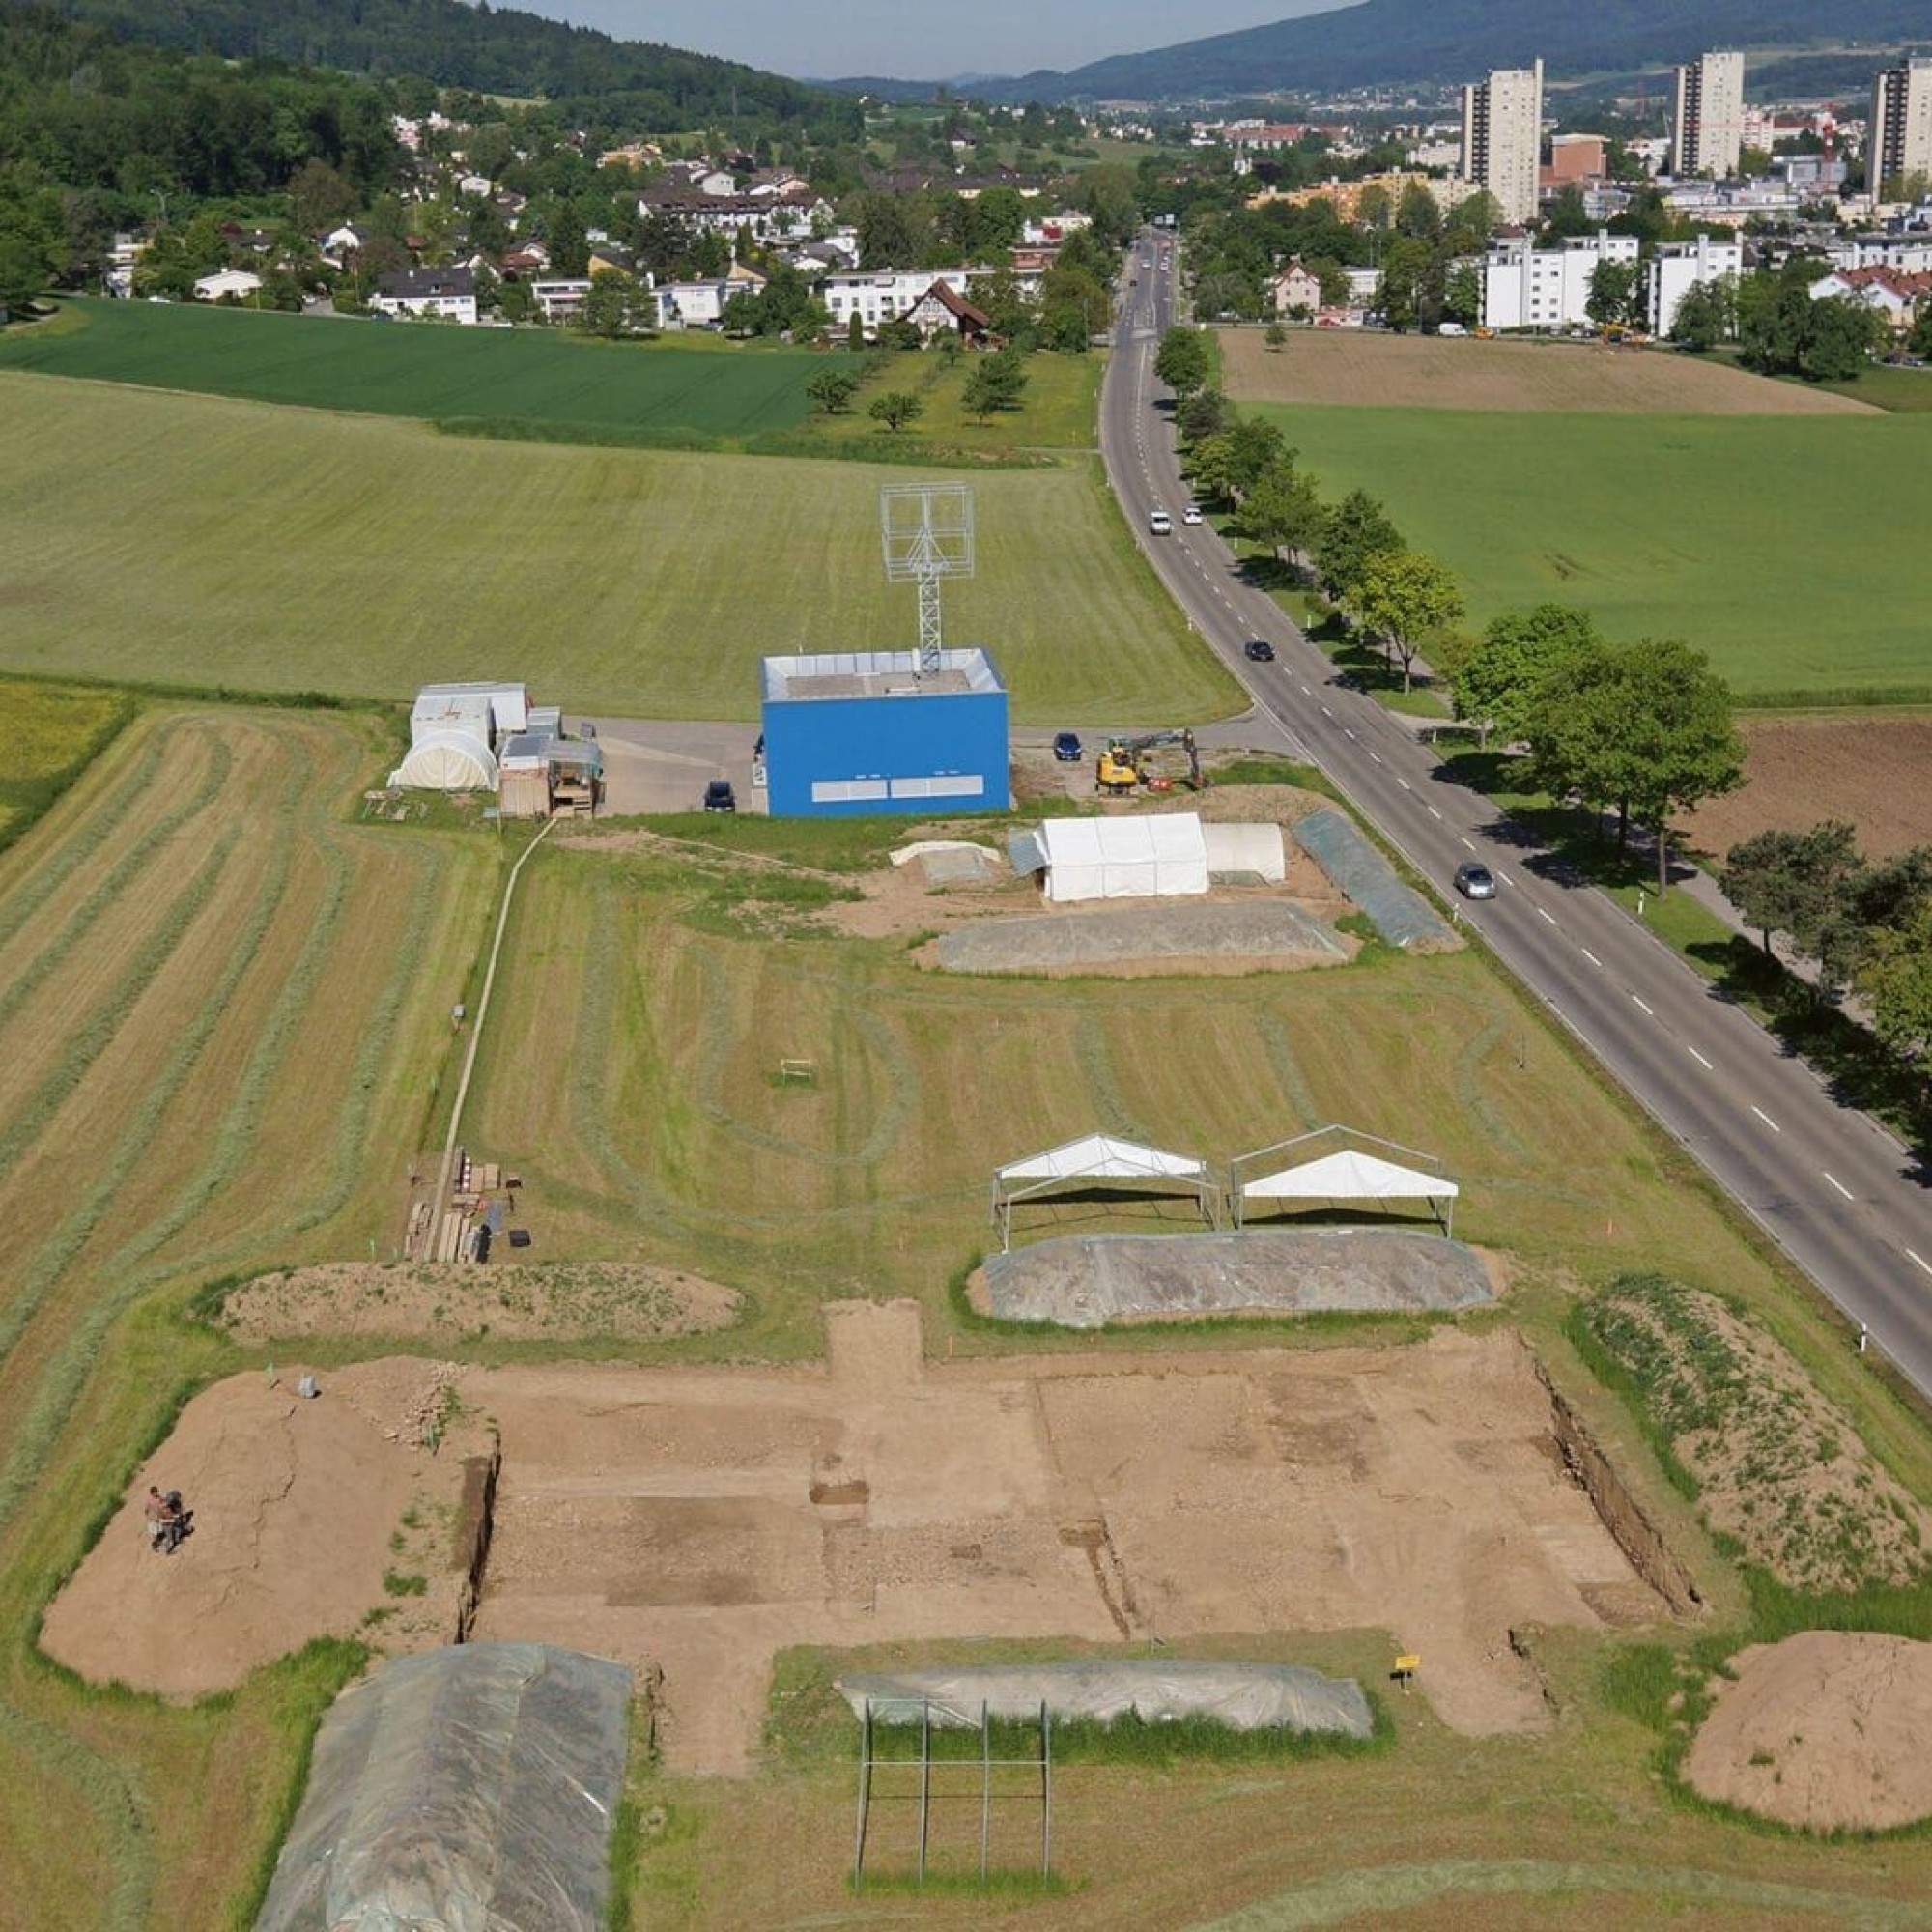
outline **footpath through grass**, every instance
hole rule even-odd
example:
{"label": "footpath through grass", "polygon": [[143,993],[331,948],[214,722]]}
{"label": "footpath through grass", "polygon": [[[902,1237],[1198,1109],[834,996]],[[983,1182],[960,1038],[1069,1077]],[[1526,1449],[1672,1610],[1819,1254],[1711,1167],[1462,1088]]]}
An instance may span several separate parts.
{"label": "footpath through grass", "polygon": [[1329,501],[1359,486],[1384,500],[1407,541],[1445,559],[1463,581],[1475,624],[1548,598],[1586,607],[1612,638],[1678,637],[1704,650],[1747,704],[1899,702],[1932,697],[1923,615],[1932,596],[1932,545],[1919,540],[1932,522],[1932,416],[1710,417],[1412,412],[1312,406],[1257,406],[1301,452]]}

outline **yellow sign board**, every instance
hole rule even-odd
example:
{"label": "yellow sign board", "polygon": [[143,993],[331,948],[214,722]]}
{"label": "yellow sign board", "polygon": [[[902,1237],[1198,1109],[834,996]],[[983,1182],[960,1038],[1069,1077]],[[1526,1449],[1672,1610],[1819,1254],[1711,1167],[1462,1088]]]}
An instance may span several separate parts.
{"label": "yellow sign board", "polygon": [[1394,1668],[1398,1674],[1413,1674],[1419,1670],[1422,1659],[1416,1654],[1405,1654],[1396,1657]]}

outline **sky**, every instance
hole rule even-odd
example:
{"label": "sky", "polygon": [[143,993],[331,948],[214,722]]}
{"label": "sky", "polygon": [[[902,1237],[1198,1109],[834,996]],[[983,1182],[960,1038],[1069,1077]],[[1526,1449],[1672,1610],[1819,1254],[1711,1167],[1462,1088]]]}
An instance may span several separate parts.
{"label": "sky", "polygon": [[829,78],[865,74],[910,79],[939,79],[964,74],[1017,74],[1042,68],[1067,70],[1109,55],[1141,51],[1329,9],[1345,0],[980,0],[970,8],[952,0],[831,0],[814,7],[796,0],[511,0],[512,5],[624,38],[655,41],[802,78]]}

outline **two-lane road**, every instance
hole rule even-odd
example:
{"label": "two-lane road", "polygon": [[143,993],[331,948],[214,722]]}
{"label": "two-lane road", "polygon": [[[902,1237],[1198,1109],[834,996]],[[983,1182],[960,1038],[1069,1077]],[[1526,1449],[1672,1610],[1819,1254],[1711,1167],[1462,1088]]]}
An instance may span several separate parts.
{"label": "two-lane road", "polygon": [[[1179,523],[1185,494],[1152,366],[1159,336],[1173,315],[1172,242],[1150,236],[1136,246],[1101,400],[1101,448],[1111,481],[1157,572],[1194,626],[1234,670],[1287,744],[1316,763],[1420,872],[1445,886],[1462,860],[1479,858],[1501,882],[1495,900],[1454,908],[1509,968],[1769,1234],[1922,1393],[1932,1397],[1932,1197],[1923,1167],[1871,1118],[1837,1101],[1822,1080],[1601,892],[1577,881],[1489,801],[1459,783],[1412,730],[1371,698],[1348,688],[1271,599],[1243,582],[1232,554],[1211,528]],[[1266,638],[1278,653],[1271,665],[1248,662],[1240,649],[1247,638]],[[1147,515],[1156,504],[1175,513],[1173,535],[1150,535]],[[1591,1149],[1575,1149],[1579,1186],[1586,1186]]]}

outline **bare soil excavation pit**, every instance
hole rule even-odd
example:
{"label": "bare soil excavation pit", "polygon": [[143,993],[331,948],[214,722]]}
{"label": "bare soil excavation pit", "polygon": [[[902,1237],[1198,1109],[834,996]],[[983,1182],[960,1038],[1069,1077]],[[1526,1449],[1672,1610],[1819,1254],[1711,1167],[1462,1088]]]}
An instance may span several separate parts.
{"label": "bare soil excavation pit", "polygon": [[1548,1397],[1517,1338],[1441,1333],[1414,1348],[926,1363],[913,1303],[832,1306],[825,1367],[736,1370],[518,1366],[465,1375],[464,1397],[501,1427],[504,1454],[490,1567],[473,1634],[565,1643],[664,1672],[659,1714],[667,1764],[681,1771],[742,1774],[755,1760],[775,1652],[792,1644],[856,1645],[964,1636],[1183,1642],[1191,1634],[1379,1628],[1424,1660],[1419,1686],[1445,1722],[1471,1736],[1535,1729],[1548,1718],[1540,1681],[1509,1640],[1514,1625],[1641,1622],[1664,1613],[1560,1464]]}
{"label": "bare soil excavation pit", "polygon": [[[213,1385],[188,1403],[165,1444],[136,1473],[120,1510],[46,1613],[41,1645],[83,1677],[176,1695],[196,1695],[238,1686],[251,1671],[321,1635],[355,1635],[372,1608],[385,1611],[376,1641],[386,1651],[450,1640],[462,1580],[454,1566],[453,1525],[465,1480],[465,1457],[490,1445],[473,1421],[443,1422],[453,1369],[418,1359],[393,1358],[319,1372],[321,1394],[309,1401],[295,1394],[301,1369],[238,1375]],[[150,1484],[181,1491],[193,1515],[193,1532],[175,1554],[162,1557],[148,1546],[142,1507]],[[386,1586],[391,1576],[412,1579],[401,1596]]]}

